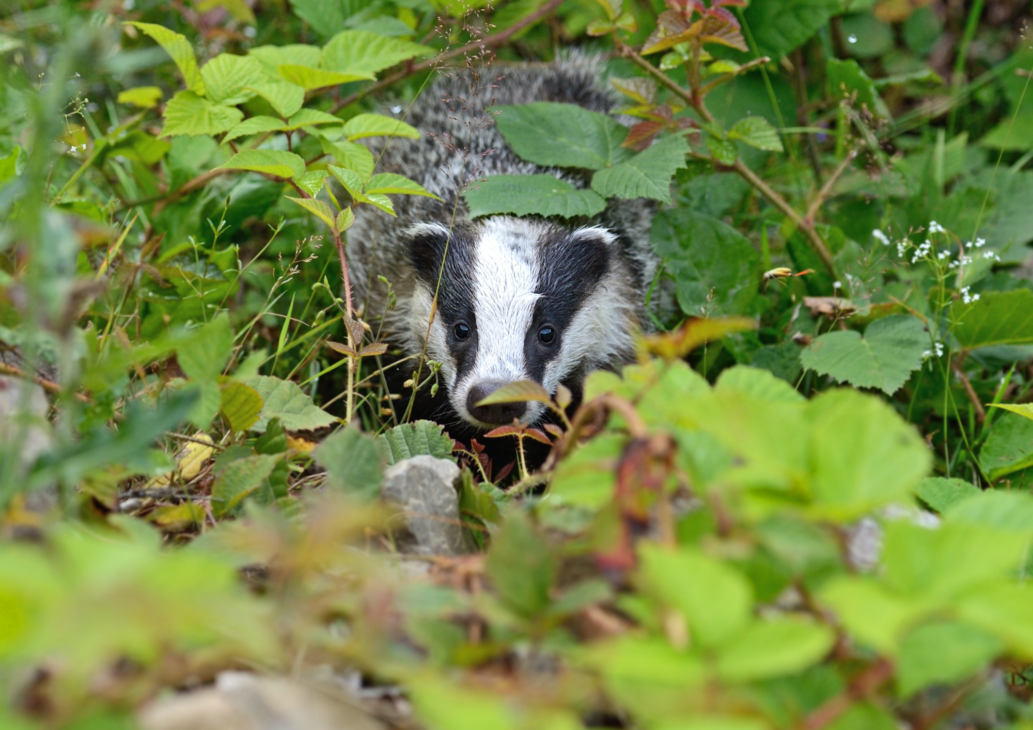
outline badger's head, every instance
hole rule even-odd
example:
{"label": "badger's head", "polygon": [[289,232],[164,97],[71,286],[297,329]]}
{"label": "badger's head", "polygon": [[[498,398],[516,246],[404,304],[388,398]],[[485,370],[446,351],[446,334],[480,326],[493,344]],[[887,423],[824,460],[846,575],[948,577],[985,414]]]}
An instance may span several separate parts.
{"label": "badger's head", "polygon": [[[517,380],[533,380],[553,395],[560,383],[577,384],[588,371],[629,358],[637,319],[636,295],[615,235],[600,227],[569,229],[541,222],[502,217],[450,228],[436,224],[420,224],[409,231],[410,258],[417,276],[411,312],[411,341],[427,348],[427,356],[442,363],[441,373],[450,403],[463,420],[483,430],[518,420],[528,425],[542,417],[546,407],[540,403],[515,403],[481,406],[476,404],[501,387]],[[438,305],[431,318],[435,291]]]}

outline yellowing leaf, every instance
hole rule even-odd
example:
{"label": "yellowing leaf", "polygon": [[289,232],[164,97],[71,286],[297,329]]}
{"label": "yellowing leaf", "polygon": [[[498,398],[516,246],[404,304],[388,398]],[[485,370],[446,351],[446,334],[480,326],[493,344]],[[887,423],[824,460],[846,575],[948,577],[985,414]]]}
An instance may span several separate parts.
{"label": "yellowing leaf", "polygon": [[369,180],[365,188],[366,194],[402,194],[432,197],[440,201],[439,197],[431,193],[415,182],[400,175],[389,173],[376,175]]}
{"label": "yellowing leaf", "polygon": [[547,403],[551,402],[548,392],[539,384],[529,380],[520,380],[501,387],[477,403],[478,406],[497,404],[501,403],[524,402],[533,401]]}
{"label": "yellowing leaf", "polygon": [[312,198],[306,199],[287,196],[285,197],[317,216],[321,220],[334,230],[336,225],[334,216],[328,205],[322,201]]}
{"label": "yellowing leaf", "polygon": [[334,86],[359,80],[371,80],[376,77],[372,72],[360,71],[353,73],[344,73],[294,64],[283,64],[278,67],[279,74],[286,80],[308,91]]}
{"label": "yellowing leaf", "polygon": [[144,86],[124,90],[119,93],[117,97],[117,102],[148,109],[153,108],[160,102],[163,97],[163,92],[159,87],[153,86]]}
{"label": "yellowing leaf", "polygon": [[163,115],[165,122],[162,133],[162,137],[216,135],[231,129],[243,119],[243,113],[237,108],[212,102],[191,91],[180,91],[166,105]]}
{"label": "yellowing leaf", "polygon": [[349,141],[376,136],[395,136],[416,139],[420,136],[416,129],[402,121],[384,115],[363,113],[352,118],[345,124],[344,133]]}
{"label": "yellowing leaf", "polygon": [[289,152],[277,150],[244,150],[236,155],[215,169],[231,169],[252,171],[271,175],[283,178],[292,178],[302,176],[305,172],[305,161],[297,155]]}
{"label": "yellowing leaf", "polygon": [[304,101],[305,89],[295,84],[282,81],[270,81],[252,85],[247,87],[266,100],[280,116],[285,119],[290,117],[300,110]]}

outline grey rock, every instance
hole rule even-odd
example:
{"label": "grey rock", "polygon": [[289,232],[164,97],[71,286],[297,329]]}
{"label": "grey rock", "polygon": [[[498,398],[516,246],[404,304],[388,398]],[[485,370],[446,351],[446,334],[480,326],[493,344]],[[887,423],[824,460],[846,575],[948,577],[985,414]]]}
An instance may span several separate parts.
{"label": "grey rock", "polygon": [[422,455],[399,462],[386,470],[381,494],[385,501],[400,508],[404,528],[395,533],[399,548],[404,552],[426,555],[457,555],[467,551],[459,513],[458,495],[454,485],[460,472],[456,464],[449,460]]}
{"label": "grey rock", "polygon": [[142,730],[386,730],[386,726],[340,693],[330,688],[317,688],[280,677],[263,677],[242,672],[224,672],[218,677],[214,687],[201,689],[160,700],[144,708],[139,717]]}

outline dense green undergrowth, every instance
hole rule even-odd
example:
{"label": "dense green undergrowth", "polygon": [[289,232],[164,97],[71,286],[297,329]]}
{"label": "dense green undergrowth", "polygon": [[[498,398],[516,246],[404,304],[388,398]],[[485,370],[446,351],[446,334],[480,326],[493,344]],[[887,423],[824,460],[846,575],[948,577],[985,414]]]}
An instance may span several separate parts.
{"label": "dense green undergrowth", "polygon": [[[142,705],[238,668],[303,677],[358,669],[369,684],[398,685],[426,728],[628,727],[662,729],[1029,727],[1027,671],[1033,656],[1033,589],[1029,588],[1033,466],[1033,171],[1033,65],[1020,4],[848,0],[720,1],[516,0],[495,5],[438,0],[240,0],[78,2],[54,0],[0,10],[0,669],[3,728],[133,728]],[[408,103],[450,65],[549,59],[570,46],[604,54],[623,120],[557,103],[487,109],[516,154],[535,163],[583,171],[585,190],[546,176],[491,177],[460,191],[473,214],[545,215],[574,222],[601,211],[608,198],[653,198],[660,206],[650,233],[664,270],[649,295],[657,334],[643,340],[636,365],[590,376],[581,406],[524,382],[502,396],[549,401],[557,425],[504,429],[490,437],[552,446],[543,468],[488,462],[478,441],[456,445],[436,423],[405,423],[403,403],[417,390],[438,388],[435,367],[394,361],[376,320],[343,286],[344,242],[359,204],[392,216],[395,196],[428,194],[412,180],[379,172],[370,143],[422,134],[404,121]],[[391,538],[393,517],[378,501],[385,467],[418,453],[459,459],[461,514],[478,554],[435,559],[427,580],[408,580]],[[421,373],[402,393],[386,390],[389,366]],[[652,301],[670,283],[679,311],[671,317]]]}

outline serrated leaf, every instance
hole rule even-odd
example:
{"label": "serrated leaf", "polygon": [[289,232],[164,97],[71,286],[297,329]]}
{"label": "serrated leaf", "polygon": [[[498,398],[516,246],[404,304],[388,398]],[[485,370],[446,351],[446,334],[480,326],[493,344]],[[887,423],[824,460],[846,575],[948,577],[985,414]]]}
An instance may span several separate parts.
{"label": "serrated leaf", "polygon": [[502,386],[480,401],[475,405],[480,406],[503,403],[526,402],[535,402],[550,403],[551,399],[547,391],[539,384],[530,380],[520,380]]}
{"label": "serrated leaf", "polygon": [[712,133],[706,135],[705,139],[708,151],[716,161],[723,165],[730,166],[734,165],[738,155],[738,151],[734,143],[727,139],[716,136]]}
{"label": "serrated leaf", "polygon": [[264,77],[264,71],[260,63],[252,57],[235,55],[223,53],[208,61],[200,70],[206,89],[206,97],[213,101],[232,106],[243,103],[253,98],[254,92],[245,88],[261,82]]}
{"label": "serrated leaf", "polygon": [[281,77],[287,81],[300,87],[307,91],[325,88],[359,80],[371,80],[376,78],[372,72],[358,72],[344,73],[294,64],[283,64],[278,67],[278,71]]}
{"label": "serrated leaf", "polygon": [[240,137],[275,131],[286,131],[287,125],[281,120],[273,117],[265,116],[256,116],[245,120],[235,126],[227,132],[226,136],[222,139],[224,143]]}
{"label": "serrated leaf", "polygon": [[351,195],[361,194],[363,187],[363,181],[357,172],[352,170],[331,165],[327,167],[330,172],[346,190]]}
{"label": "serrated leaf", "polygon": [[218,518],[229,513],[248,496],[257,490],[269,476],[276,465],[282,458],[278,455],[256,455],[233,461],[226,465],[219,474],[212,487],[212,503],[213,511]]}
{"label": "serrated leaf", "polygon": [[431,197],[440,200],[439,197],[429,192],[417,183],[403,176],[391,173],[374,175],[366,184],[365,189],[366,194],[399,194],[423,196]]}
{"label": "serrated leaf", "polygon": [[262,398],[255,389],[238,381],[230,380],[222,385],[221,394],[220,412],[232,431],[239,433],[244,432],[251,428],[257,421],[264,404]]}
{"label": "serrated leaf", "polygon": [[670,184],[676,170],[684,166],[689,147],[683,136],[670,136],[656,143],[627,161],[595,173],[591,183],[592,189],[604,197],[617,197],[627,199],[648,198],[670,204]]}
{"label": "serrated leaf", "polygon": [[317,46],[302,44],[290,44],[281,46],[259,46],[248,51],[248,56],[256,59],[261,63],[269,80],[287,80],[280,75],[279,67],[283,65],[294,65],[306,67],[318,67],[321,53],[321,49]]}
{"label": "serrated leaf", "polygon": [[410,42],[378,35],[369,31],[347,30],[334,36],[323,48],[319,64],[323,69],[351,74],[372,74],[411,58],[431,54],[435,51],[431,48]]}
{"label": "serrated leaf", "polygon": [[392,136],[416,139],[420,137],[419,132],[411,126],[400,120],[378,114],[364,113],[356,116],[346,122],[343,131],[347,139],[353,142],[358,139],[379,136]]}
{"label": "serrated leaf", "polygon": [[361,198],[356,198],[360,202],[364,202],[374,206],[388,214],[396,218],[396,215],[393,204],[389,198],[385,195],[377,193],[371,193],[367,195],[363,194]]}
{"label": "serrated leaf", "polygon": [[153,108],[160,102],[163,97],[163,92],[159,87],[153,86],[144,86],[120,91],[117,97],[117,102],[148,109]]}
{"label": "serrated leaf", "polygon": [[278,150],[245,150],[236,154],[231,159],[214,169],[231,169],[252,171],[287,179],[302,176],[305,172],[305,161],[299,156],[289,152]]}
{"label": "serrated leaf", "polygon": [[321,189],[328,174],[325,170],[313,170],[305,173],[299,177],[293,178],[294,182],[300,187],[314,197]]}
{"label": "serrated leaf", "polygon": [[254,84],[248,87],[252,91],[265,99],[282,118],[287,119],[299,111],[303,105],[305,92],[302,87],[285,81],[266,81],[266,82]]}
{"label": "serrated leaf", "polygon": [[388,466],[418,455],[428,455],[438,458],[450,458],[454,442],[445,432],[442,426],[427,420],[419,420],[412,423],[404,424],[391,428],[380,435],[377,440],[382,455]]}
{"label": "serrated leaf", "polygon": [[216,135],[235,127],[243,118],[243,114],[239,109],[211,102],[191,91],[180,91],[166,104],[163,114],[165,122],[161,137]]}
{"label": "serrated leaf", "polygon": [[377,441],[351,424],[345,429],[333,434],[322,442],[314,452],[315,460],[326,468],[326,481],[327,487],[372,500],[378,496],[383,478],[382,456]]}
{"label": "serrated leaf", "polygon": [[844,9],[843,0],[781,0],[777,2],[754,2],[743,10],[743,16],[747,27],[751,30],[758,55],[779,59],[804,43],[819,29],[827,25],[832,16],[842,13]]}
{"label": "serrated leaf", "polygon": [[875,321],[869,325],[863,338],[857,331],[837,331],[816,338],[801,354],[801,361],[804,367],[858,387],[877,388],[890,395],[900,389],[914,371],[922,366],[924,352],[930,348],[930,339],[921,320],[911,315],[893,315]]}
{"label": "serrated leaf", "polygon": [[749,311],[760,284],[760,257],[748,239],[732,227],[713,217],[685,208],[661,211],[655,218],[650,235],[653,247],[667,262],[667,268],[675,278],[675,288],[679,305],[684,313],[691,316],[719,314],[744,314]]}
{"label": "serrated leaf", "polygon": [[192,46],[186,37],[160,25],[148,23],[131,21],[123,24],[132,26],[140,30],[157,42],[169,55],[175,63],[183,76],[188,89],[200,96],[206,96],[205,82],[198,68]]}
{"label": "serrated leaf", "polygon": [[645,106],[652,106],[656,104],[658,99],[658,87],[656,82],[649,78],[639,77],[634,77],[629,79],[611,78],[610,82],[613,87],[639,104]]}
{"label": "serrated leaf", "polygon": [[606,204],[603,198],[591,190],[579,190],[570,183],[547,174],[530,175],[496,175],[479,182],[462,193],[469,207],[471,217],[508,213],[518,215],[538,215],[568,218],[580,216],[592,216],[602,211]]}
{"label": "serrated leaf", "polygon": [[776,130],[765,118],[758,116],[748,116],[738,121],[728,132],[728,139],[741,141],[757,149],[779,152],[783,151],[783,146]]}
{"label": "serrated leaf", "polygon": [[969,350],[986,346],[1028,344],[1033,343],[1033,292],[1027,289],[1017,289],[1008,291],[982,293],[979,300],[968,304],[956,301],[951,310],[951,318],[954,323],[952,331],[962,348]]}
{"label": "serrated leaf", "polygon": [[979,456],[981,468],[991,482],[1011,474],[1033,466],[1033,422],[1019,415],[1005,414],[994,421],[988,437],[980,449]]}
{"label": "serrated leaf", "polygon": [[354,223],[354,215],[350,207],[345,207],[339,212],[335,221],[338,233],[342,233],[348,230]]}
{"label": "serrated leaf", "polygon": [[250,430],[254,432],[263,433],[272,418],[279,418],[285,430],[312,430],[322,428],[336,423],[337,419],[325,411],[315,406],[311,398],[295,383],[268,376],[257,376],[241,381],[254,388],[263,399],[264,405],[258,420]]}
{"label": "serrated leaf", "polygon": [[369,149],[364,145],[344,140],[337,142],[321,139],[321,143],[324,153],[332,156],[339,166],[357,173],[363,181],[369,178],[375,166],[375,161]]}
{"label": "serrated leaf", "polygon": [[535,102],[528,104],[500,107],[495,122],[507,142],[521,158],[540,165],[564,167],[577,167],[599,170],[627,160],[634,154],[621,146],[629,131],[606,114],[594,112],[573,104],[546,102]]}
{"label": "serrated leaf", "polygon": [[314,198],[305,199],[286,196],[285,197],[315,215],[333,230],[336,226],[334,214],[328,205],[322,201]]}
{"label": "serrated leaf", "polygon": [[917,497],[936,512],[943,513],[954,504],[982,493],[979,488],[966,481],[954,478],[928,477],[922,481],[917,490]]}
{"label": "serrated leaf", "polygon": [[287,121],[287,129],[294,130],[307,126],[319,126],[329,124],[344,124],[343,120],[331,114],[317,110],[312,109],[302,108]]}

